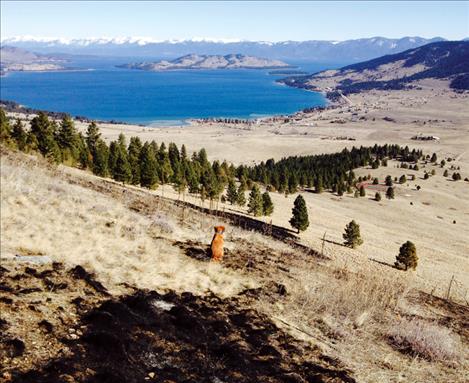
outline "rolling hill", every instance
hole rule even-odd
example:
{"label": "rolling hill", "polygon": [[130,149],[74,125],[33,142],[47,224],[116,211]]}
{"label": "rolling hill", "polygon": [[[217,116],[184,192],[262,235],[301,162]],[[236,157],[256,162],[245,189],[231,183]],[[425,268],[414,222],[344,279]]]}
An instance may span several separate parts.
{"label": "rolling hill", "polygon": [[61,70],[65,68],[61,64],[64,60],[53,56],[34,53],[30,51],[15,47],[9,46],[2,46],[0,49],[0,72],[3,74],[9,71],[38,71]]}
{"label": "rolling hill", "polygon": [[290,65],[281,61],[242,55],[243,54],[217,55],[203,55],[189,54],[170,61],[163,60],[156,62],[146,62],[118,65],[122,68],[138,69],[142,70],[155,71],[186,69],[257,69],[290,68]]}
{"label": "rolling hill", "polygon": [[446,41],[444,42],[437,42],[396,54],[383,56],[375,59],[343,67],[337,70],[329,70],[306,76],[293,76],[278,81],[291,86],[303,88],[320,90],[330,92],[339,91],[344,94],[353,93],[374,89],[389,90],[402,89],[414,86],[413,83],[419,80],[432,78],[439,79],[449,79],[451,88],[461,90],[469,90],[469,41]]}

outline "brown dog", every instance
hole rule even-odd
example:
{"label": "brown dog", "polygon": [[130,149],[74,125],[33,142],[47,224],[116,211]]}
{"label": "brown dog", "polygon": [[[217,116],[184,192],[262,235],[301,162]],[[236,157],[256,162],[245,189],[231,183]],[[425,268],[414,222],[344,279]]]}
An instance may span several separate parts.
{"label": "brown dog", "polygon": [[211,243],[211,252],[212,260],[216,262],[220,262],[222,260],[224,253],[223,247],[224,245],[224,241],[223,234],[225,230],[225,226],[216,226],[214,227],[215,233]]}

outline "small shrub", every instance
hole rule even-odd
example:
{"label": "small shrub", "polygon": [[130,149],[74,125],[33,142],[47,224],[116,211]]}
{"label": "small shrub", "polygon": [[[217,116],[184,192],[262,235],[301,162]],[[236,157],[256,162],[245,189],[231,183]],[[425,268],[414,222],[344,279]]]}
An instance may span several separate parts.
{"label": "small shrub", "polygon": [[381,198],[382,198],[380,193],[378,192],[376,192],[375,195],[375,200],[379,202],[380,200],[381,202]]}
{"label": "small shrub", "polygon": [[457,172],[453,173],[452,178],[455,181],[461,180],[462,178],[460,174],[461,173],[455,173]]}
{"label": "small shrub", "polygon": [[391,327],[388,332],[388,336],[391,344],[396,348],[403,352],[409,353],[413,356],[418,356],[431,361],[453,361],[459,359],[459,339],[452,333],[450,329],[420,320],[413,319],[413,320],[402,319]]}

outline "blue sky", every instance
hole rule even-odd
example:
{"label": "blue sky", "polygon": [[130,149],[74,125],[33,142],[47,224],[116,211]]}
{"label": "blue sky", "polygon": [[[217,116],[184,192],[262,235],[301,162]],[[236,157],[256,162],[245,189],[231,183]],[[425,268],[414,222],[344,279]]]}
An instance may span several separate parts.
{"label": "blue sky", "polygon": [[218,38],[273,41],[318,39],[323,40],[341,40],[375,36],[393,37],[412,36],[432,37],[439,36],[451,39],[459,39],[469,36],[469,1],[451,2],[373,2],[369,1],[321,2],[290,2],[284,1],[267,2],[197,2],[103,1],[55,1],[49,2],[31,1],[13,1],[1,0],[1,38],[23,35],[70,38],[144,36],[159,39]]}

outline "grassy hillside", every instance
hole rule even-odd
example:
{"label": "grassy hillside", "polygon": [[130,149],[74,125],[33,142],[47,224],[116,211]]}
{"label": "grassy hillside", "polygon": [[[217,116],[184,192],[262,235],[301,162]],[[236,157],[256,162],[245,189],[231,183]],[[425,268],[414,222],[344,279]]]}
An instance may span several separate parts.
{"label": "grassy hillside", "polygon": [[[2,150],[1,182],[2,186],[2,288],[0,292],[1,325],[0,352],[3,378],[17,382],[74,381],[124,381],[180,381],[281,382],[288,381],[359,382],[396,381],[397,377],[419,381],[464,381],[464,372],[467,367],[467,307],[421,292],[415,276],[372,262],[358,262],[352,257],[349,262],[314,251],[276,240],[268,235],[238,227],[235,220],[226,221],[214,213],[159,196],[155,192],[101,178],[81,170],[53,165],[42,159],[9,150]],[[227,225],[225,259],[221,265],[210,263],[206,252],[214,224]]]}
{"label": "grassy hillside", "polygon": [[288,85],[314,89],[324,77],[336,80],[333,90],[340,91],[344,94],[356,93],[372,89],[387,90],[395,90],[404,89],[416,81],[426,79],[451,79],[450,88],[464,90],[469,90],[466,79],[469,72],[469,41],[445,41],[431,43],[420,47],[395,54],[383,56],[375,59],[347,66],[335,71],[320,72],[309,76],[291,77],[281,80]]}

